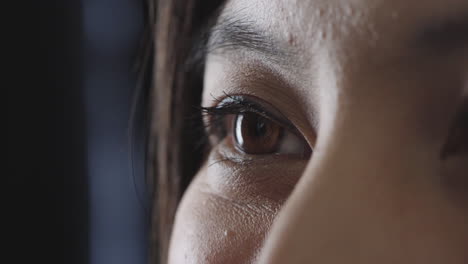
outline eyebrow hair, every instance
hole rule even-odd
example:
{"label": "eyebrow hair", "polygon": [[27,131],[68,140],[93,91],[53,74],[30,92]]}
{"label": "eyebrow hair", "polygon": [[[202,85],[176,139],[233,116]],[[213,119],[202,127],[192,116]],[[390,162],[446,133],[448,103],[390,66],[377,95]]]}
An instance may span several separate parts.
{"label": "eyebrow hair", "polygon": [[269,60],[276,63],[283,63],[287,59],[289,54],[281,41],[268,34],[264,31],[255,26],[255,22],[243,16],[239,15],[240,11],[236,13],[220,17],[216,24],[213,23],[202,29],[195,47],[195,52],[191,52],[194,56],[195,61],[202,62],[207,55],[212,54],[221,54],[233,51],[249,51],[263,55]]}
{"label": "eyebrow hair", "polygon": [[[275,63],[283,63],[295,53],[286,47],[282,42],[255,26],[255,22],[240,14],[240,11],[235,13],[219,17],[219,13],[216,13],[200,31],[194,42],[187,63],[190,68],[195,68],[197,71],[201,69],[207,55],[227,52],[241,50],[251,51],[255,53],[262,54],[269,60]],[[417,49],[421,48],[434,52],[448,52],[468,46],[468,12],[463,15],[446,21],[437,21],[419,32],[416,37],[416,42],[413,43]]]}
{"label": "eyebrow hair", "polygon": [[208,45],[208,51],[212,52],[212,51],[220,49],[234,49],[243,48],[263,53],[276,55],[280,53],[277,48],[273,45],[274,40],[262,32],[255,28],[252,21],[242,19],[242,18],[229,18],[224,18],[212,28],[210,38]]}

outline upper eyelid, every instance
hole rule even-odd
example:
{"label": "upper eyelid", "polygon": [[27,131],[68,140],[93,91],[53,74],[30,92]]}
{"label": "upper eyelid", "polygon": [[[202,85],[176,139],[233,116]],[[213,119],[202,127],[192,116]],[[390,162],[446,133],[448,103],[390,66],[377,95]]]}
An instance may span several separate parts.
{"label": "upper eyelid", "polygon": [[[265,118],[282,126],[298,136],[302,137],[301,133],[298,130],[294,125],[290,123],[284,115],[278,110],[274,109],[274,111],[279,113],[278,114],[274,114],[269,111],[259,103],[257,103],[252,100],[245,99],[245,97],[256,97],[249,95],[229,95],[225,93],[225,97],[221,99],[215,97],[216,105],[212,107],[207,107],[203,108],[206,113],[211,114],[225,115],[232,114],[238,114],[244,112],[249,112],[258,114]],[[226,99],[231,99],[233,102],[222,104]],[[244,106],[243,111],[238,111],[234,110],[235,108],[239,109]],[[238,96],[244,98],[244,100],[237,100]],[[277,115],[283,116],[285,118],[278,117]],[[217,113],[215,112],[218,110],[222,110]],[[231,110],[233,112],[227,112]],[[226,113],[221,113],[224,111]],[[262,100],[257,98],[255,99]]]}

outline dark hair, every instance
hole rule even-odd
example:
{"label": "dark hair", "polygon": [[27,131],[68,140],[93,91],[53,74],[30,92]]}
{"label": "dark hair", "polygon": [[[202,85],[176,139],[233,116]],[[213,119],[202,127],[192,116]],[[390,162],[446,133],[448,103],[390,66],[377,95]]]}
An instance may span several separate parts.
{"label": "dark hair", "polygon": [[207,27],[214,18],[223,1],[219,0],[150,0],[148,7],[150,23],[149,32],[154,34],[152,38],[154,42],[153,82],[149,95],[150,128],[148,150],[148,165],[147,172],[154,188],[154,200],[152,218],[152,238],[151,259],[159,258],[162,264],[167,261],[167,254],[170,235],[177,205],[184,191],[201,164],[203,155],[203,148],[197,145],[197,140],[203,137],[203,131],[192,128],[201,124],[201,115],[193,118],[196,107],[200,105],[203,82],[202,76],[203,66],[187,63],[196,49],[195,43],[202,43],[207,41],[207,36],[202,33],[202,28]]}

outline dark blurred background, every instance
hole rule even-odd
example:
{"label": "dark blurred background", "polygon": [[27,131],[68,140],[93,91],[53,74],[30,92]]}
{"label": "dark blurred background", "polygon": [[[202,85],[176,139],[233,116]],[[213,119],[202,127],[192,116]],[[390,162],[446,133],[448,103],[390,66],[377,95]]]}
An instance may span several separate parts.
{"label": "dark blurred background", "polygon": [[137,104],[137,111],[132,111],[136,91],[149,83],[140,80],[136,64],[141,53],[145,20],[145,2],[140,0],[46,0],[17,8],[14,32],[10,40],[16,45],[11,53],[16,55],[11,67],[15,72],[15,81],[6,87],[8,92],[7,105],[7,179],[13,183],[12,194],[6,201],[10,207],[6,217],[11,223],[11,238],[5,241],[16,250],[11,251],[13,263],[79,263],[102,264],[147,263],[148,230],[149,220],[149,196],[144,178],[145,129],[144,108]]}

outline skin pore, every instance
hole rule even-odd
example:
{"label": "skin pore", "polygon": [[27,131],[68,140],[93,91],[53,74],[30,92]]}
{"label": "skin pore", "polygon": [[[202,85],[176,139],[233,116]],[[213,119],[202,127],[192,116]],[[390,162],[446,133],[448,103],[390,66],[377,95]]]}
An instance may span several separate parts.
{"label": "skin pore", "polygon": [[[464,119],[456,118],[468,100],[468,2],[464,0],[352,0],[231,0],[226,3],[212,31],[206,63],[202,106],[213,112],[225,109],[217,130],[207,129],[212,146],[204,164],[185,193],[177,212],[169,254],[170,263],[468,263],[468,157],[465,150],[441,155],[447,140],[455,140],[466,147],[466,133],[450,139],[452,128],[463,125]],[[210,113],[205,122],[216,120]]]}

